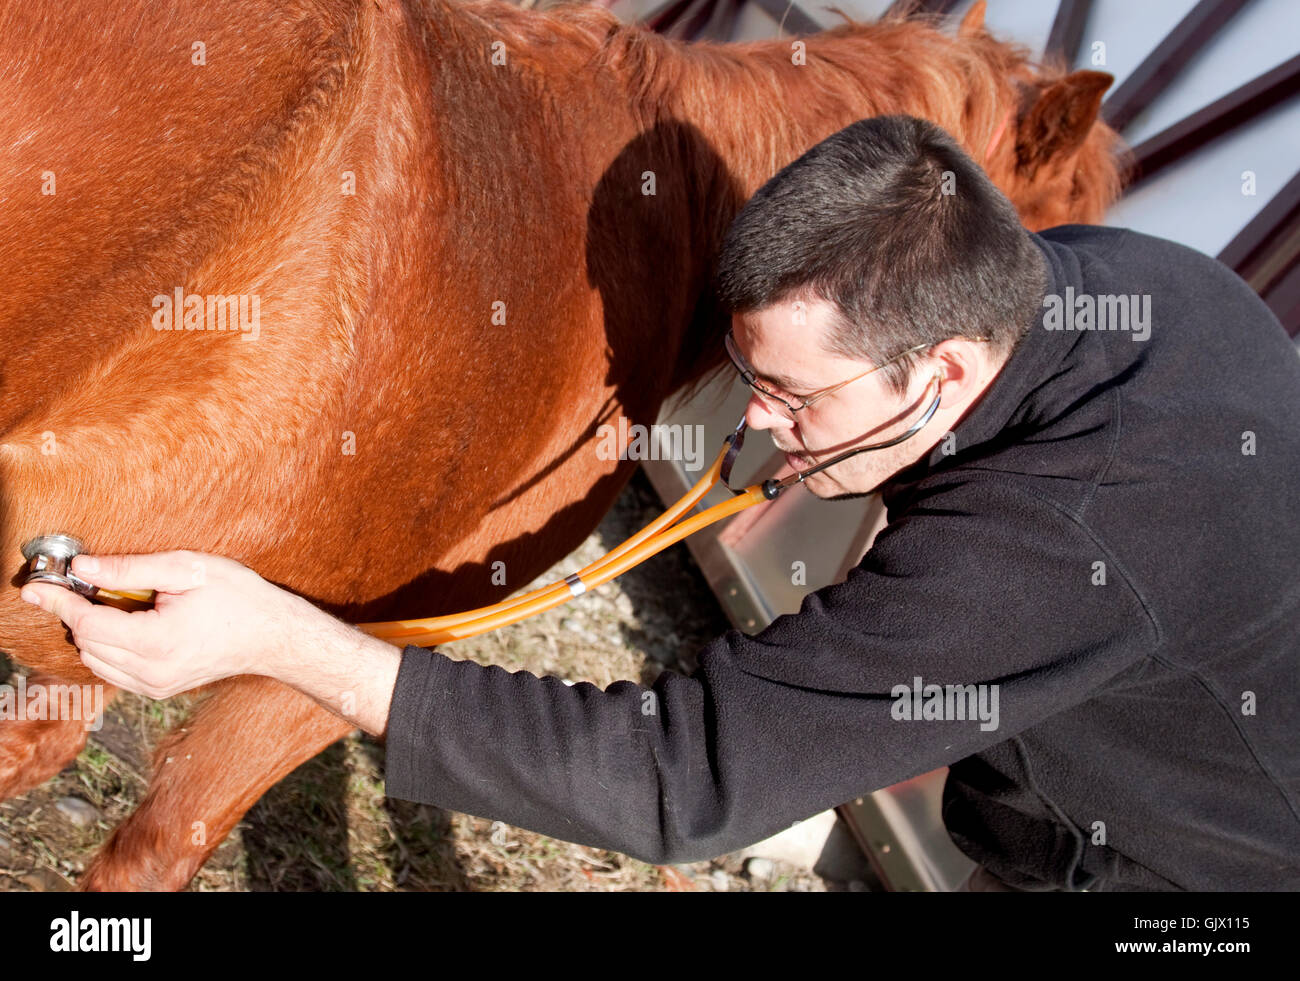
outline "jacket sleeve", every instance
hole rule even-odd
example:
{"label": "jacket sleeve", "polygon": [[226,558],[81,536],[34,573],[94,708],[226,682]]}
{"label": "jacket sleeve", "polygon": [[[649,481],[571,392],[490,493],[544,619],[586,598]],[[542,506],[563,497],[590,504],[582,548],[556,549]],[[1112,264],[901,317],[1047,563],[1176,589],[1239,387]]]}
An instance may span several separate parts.
{"label": "jacket sleeve", "polygon": [[[828,807],[981,751],[1087,699],[1157,645],[1156,625],[1112,557],[1075,517],[996,477],[953,481],[891,521],[847,580],[806,596],[798,614],[783,615],[753,638],[733,629],[706,646],[691,677],[665,672],[651,689],[622,681],[605,689],[455,660],[425,648],[406,647],[392,699],[387,737],[386,793],[498,820],[565,840],[616,850],[654,864],[701,860],[753,843]],[[983,718],[936,719],[934,697],[923,686],[986,686]]]}

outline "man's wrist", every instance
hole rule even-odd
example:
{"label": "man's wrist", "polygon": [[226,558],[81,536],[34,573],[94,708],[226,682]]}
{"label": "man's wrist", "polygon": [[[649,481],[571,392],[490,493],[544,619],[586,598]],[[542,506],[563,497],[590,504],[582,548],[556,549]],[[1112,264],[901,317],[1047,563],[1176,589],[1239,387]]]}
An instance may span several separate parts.
{"label": "man's wrist", "polygon": [[308,695],[330,711],[350,721],[373,735],[381,736],[386,731],[388,710],[401,661],[402,650],[367,634],[319,609],[301,597],[294,598],[305,606],[300,616],[290,617],[297,627],[255,672],[283,682]]}

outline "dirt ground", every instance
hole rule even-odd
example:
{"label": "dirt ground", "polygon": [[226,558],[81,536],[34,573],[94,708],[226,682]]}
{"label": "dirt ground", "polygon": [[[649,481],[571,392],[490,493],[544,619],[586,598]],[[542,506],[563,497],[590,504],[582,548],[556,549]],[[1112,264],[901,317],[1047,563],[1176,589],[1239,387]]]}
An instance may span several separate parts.
{"label": "dirt ground", "polygon": [[[674,867],[655,867],[616,853],[575,845],[474,817],[383,796],[383,744],[356,732],[288,775],[255,806],[197,874],[190,888],[196,891],[503,891],[526,890],[605,891],[814,891],[862,888],[862,882],[836,883],[781,861],[746,865],[739,855]],[[691,671],[697,651],[730,626],[683,544],[679,544],[606,586],[530,621],[445,648],[453,656],[606,686],[621,679],[650,684],[661,670]],[[75,762],[51,781],[20,798],[0,802],[0,890],[61,890],[70,888],[111,829],[132,811],[145,791],[152,746],[163,733],[186,717],[190,696],[159,702],[124,694],[110,706],[104,723]],[[663,507],[640,471],[584,547],[538,579],[535,586],[551,582],[597,558],[658,515]],[[11,666],[0,653],[0,678],[8,677]]]}

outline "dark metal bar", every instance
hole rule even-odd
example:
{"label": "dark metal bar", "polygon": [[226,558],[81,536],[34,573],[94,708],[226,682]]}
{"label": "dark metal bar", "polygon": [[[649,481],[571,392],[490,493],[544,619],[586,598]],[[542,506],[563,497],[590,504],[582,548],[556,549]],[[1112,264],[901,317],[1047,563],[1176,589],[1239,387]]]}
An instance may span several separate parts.
{"label": "dark metal bar", "polygon": [[712,12],[715,0],[684,0],[679,7],[674,9],[672,19],[661,26],[654,28],[657,32],[666,37],[677,40],[688,41],[694,40]]}
{"label": "dark metal bar", "polygon": [[1256,264],[1251,261],[1276,234],[1280,227],[1290,218],[1300,214],[1300,172],[1296,173],[1288,182],[1233,239],[1218,255],[1218,259],[1246,279]]}
{"label": "dark metal bar", "polygon": [[1292,338],[1300,338],[1300,263],[1293,266],[1262,296],[1266,303],[1277,317]]}
{"label": "dark metal bar", "polygon": [[1193,57],[1250,0],[1201,0],[1198,4],[1179,22],[1110,96],[1102,106],[1103,117],[1110,126],[1121,131],[1128,126],[1140,111],[1150,104],[1162,93]]}
{"label": "dark metal bar", "polygon": [[1061,0],[1058,7],[1045,47],[1045,55],[1049,57],[1058,56],[1062,58],[1067,66],[1072,66],[1076,60],[1083,33],[1091,8],[1091,0]]}
{"label": "dark metal bar", "polygon": [[1135,164],[1130,189],[1162,169],[1235,127],[1240,125],[1293,96],[1300,94],[1300,55],[1297,55],[1145,141],[1133,149]]}
{"label": "dark metal bar", "polygon": [[[730,41],[737,21],[746,0],[669,0],[639,20],[642,25],[667,37],[686,41],[707,40],[723,42]],[[811,34],[823,29],[795,7],[787,19],[796,21],[806,28],[802,33]],[[767,4],[759,0],[760,6],[771,14]],[[776,7],[778,3],[774,0],[771,6]],[[780,6],[781,13],[786,7]]]}
{"label": "dark metal bar", "polygon": [[784,0],[754,0],[758,6],[782,27],[782,36],[806,36],[820,33],[824,28],[795,3]]}
{"label": "dark metal bar", "polygon": [[1300,267],[1300,172],[1297,172],[1219,254],[1217,259],[1235,270],[1265,301],[1279,318],[1293,337],[1300,333]]}

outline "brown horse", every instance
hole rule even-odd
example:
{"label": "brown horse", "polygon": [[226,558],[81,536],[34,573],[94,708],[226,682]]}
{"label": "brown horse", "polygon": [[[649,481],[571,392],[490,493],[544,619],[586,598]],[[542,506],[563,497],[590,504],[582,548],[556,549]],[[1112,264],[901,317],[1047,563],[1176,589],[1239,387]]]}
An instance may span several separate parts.
{"label": "brown horse", "polygon": [[[636,466],[595,452],[597,426],[621,416],[648,425],[666,397],[719,363],[720,319],[707,289],[713,256],[730,219],[762,181],[827,135],[866,115],[905,112],[938,121],[978,157],[1033,227],[1098,219],[1118,190],[1115,135],[1096,119],[1108,75],[1046,71],[983,31],[978,9],[953,37],[920,22],[849,23],[803,41],[687,46],[627,25],[595,6],[525,12],[497,0],[208,0],[167,4],[36,3],[8,5],[0,15],[0,259],[0,647],[34,670],[30,681],[92,683],[61,623],[19,601],[20,543],[39,532],[67,531],[101,554],[186,548],[227,554],[345,618],[375,620],[448,612],[493,601],[532,579],[588,536]],[[268,787],[350,729],[289,687],[247,676],[214,685],[190,722],[167,736],[144,804],[113,833],[78,885],[96,889],[179,889]],[[0,799],[23,793],[70,763],[85,743],[83,721],[0,721]],[[495,562],[505,562],[507,586],[492,584]]]}

